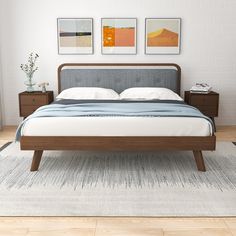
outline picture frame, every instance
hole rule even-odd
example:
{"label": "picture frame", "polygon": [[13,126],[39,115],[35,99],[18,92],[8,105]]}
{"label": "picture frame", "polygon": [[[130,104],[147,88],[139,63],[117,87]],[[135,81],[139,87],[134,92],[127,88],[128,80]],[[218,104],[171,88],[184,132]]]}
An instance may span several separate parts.
{"label": "picture frame", "polygon": [[137,54],[137,18],[102,18],[101,21],[101,53],[103,54],[110,55],[108,54],[118,55]]}
{"label": "picture frame", "polygon": [[145,18],[145,54],[180,54],[181,40],[181,18]]}
{"label": "picture frame", "polygon": [[93,18],[58,18],[57,21],[57,27],[58,49],[58,54],[93,54],[94,49],[93,44]]}

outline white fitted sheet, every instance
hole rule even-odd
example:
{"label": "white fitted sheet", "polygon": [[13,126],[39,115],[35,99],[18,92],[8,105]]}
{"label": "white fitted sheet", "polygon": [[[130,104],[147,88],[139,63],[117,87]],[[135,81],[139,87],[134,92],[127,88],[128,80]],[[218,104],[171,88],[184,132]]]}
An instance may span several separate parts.
{"label": "white fitted sheet", "polygon": [[42,117],[38,118],[33,118],[27,121],[23,127],[21,133],[25,136],[207,136],[212,135],[212,128],[210,122],[203,118],[175,117]]}

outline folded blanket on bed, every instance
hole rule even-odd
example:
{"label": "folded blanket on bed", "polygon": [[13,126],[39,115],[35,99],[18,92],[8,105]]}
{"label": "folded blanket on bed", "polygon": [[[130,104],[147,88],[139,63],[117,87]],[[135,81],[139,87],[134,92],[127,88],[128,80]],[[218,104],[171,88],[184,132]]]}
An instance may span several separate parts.
{"label": "folded blanket on bed", "polygon": [[207,120],[212,124],[211,119],[203,115],[199,110],[180,101],[165,101],[161,100],[149,101],[104,101],[106,100],[99,101],[89,100],[91,101],[73,100],[61,100],[49,105],[43,106],[38,109],[31,115],[24,120],[20,125],[17,130],[16,135],[16,140],[20,141],[21,131],[25,123],[29,120],[34,118],[43,117],[74,117],[95,116],[99,117],[104,116],[130,116],[143,117],[147,116],[152,117],[196,117],[203,118]]}

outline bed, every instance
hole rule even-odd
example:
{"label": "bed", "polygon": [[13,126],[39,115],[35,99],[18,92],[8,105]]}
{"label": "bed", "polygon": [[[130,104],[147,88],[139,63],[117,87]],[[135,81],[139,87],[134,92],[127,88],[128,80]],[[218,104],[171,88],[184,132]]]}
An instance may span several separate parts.
{"label": "bed", "polygon": [[[202,151],[205,150],[215,150],[216,139],[207,121],[203,119],[195,117],[190,118],[186,117],[134,117],[124,117],[120,116],[116,117],[107,116],[97,117],[70,117],[69,115],[65,117],[38,117],[25,122],[24,128],[21,132],[20,142],[21,150],[33,150],[34,153],[30,171],[34,171],[38,170],[42,155],[44,150],[80,150],[103,151],[147,151],[170,150],[192,150],[199,171],[206,171]],[[128,64],[95,63],[91,64],[66,63],[58,66],[58,93],[69,88],[78,87],[99,87],[112,89],[119,93],[128,88],[135,87],[160,87],[167,88],[180,95],[181,68],[176,64],[169,63],[165,64],[155,63],[148,64],[144,63]]]}

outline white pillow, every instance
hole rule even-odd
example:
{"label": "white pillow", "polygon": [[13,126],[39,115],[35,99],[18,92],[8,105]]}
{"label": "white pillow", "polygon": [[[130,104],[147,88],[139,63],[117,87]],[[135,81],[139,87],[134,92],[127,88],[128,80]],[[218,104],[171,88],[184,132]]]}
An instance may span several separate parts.
{"label": "white pillow", "polygon": [[127,100],[151,100],[155,99],[166,100],[174,100],[183,101],[183,99],[177,94],[171,90],[166,88],[154,87],[133,87],[135,88],[130,88],[123,91],[120,95],[120,99]]}
{"label": "white pillow", "polygon": [[95,87],[73,87],[75,88],[70,88],[62,91],[56,98],[59,99],[98,99],[105,100],[103,99],[111,100],[115,100],[119,99],[119,94],[114,91],[115,90],[110,89]]}

